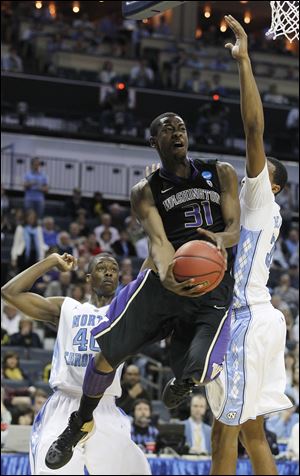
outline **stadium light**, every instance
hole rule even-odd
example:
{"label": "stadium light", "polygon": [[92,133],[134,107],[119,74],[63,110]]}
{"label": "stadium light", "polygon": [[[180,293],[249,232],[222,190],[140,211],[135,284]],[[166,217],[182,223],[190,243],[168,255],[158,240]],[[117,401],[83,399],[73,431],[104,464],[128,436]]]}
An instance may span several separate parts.
{"label": "stadium light", "polygon": [[249,24],[251,21],[251,15],[250,11],[246,11],[244,15],[244,23]]}
{"label": "stadium light", "polygon": [[227,25],[225,21],[226,20],[222,20],[220,24],[220,31],[223,33],[227,31]]}
{"label": "stadium light", "polygon": [[79,1],[75,1],[74,0],[72,9],[74,13],[79,13],[80,9],[80,3]]}
{"label": "stadium light", "polygon": [[42,2],[40,1],[36,1],[35,4],[35,8],[40,9],[42,8]]}
{"label": "stadium light", "polygon": [[211,7],[208,5],[207,4],[204,8],[204,17],[206,18],[210,18],[211,16]]}

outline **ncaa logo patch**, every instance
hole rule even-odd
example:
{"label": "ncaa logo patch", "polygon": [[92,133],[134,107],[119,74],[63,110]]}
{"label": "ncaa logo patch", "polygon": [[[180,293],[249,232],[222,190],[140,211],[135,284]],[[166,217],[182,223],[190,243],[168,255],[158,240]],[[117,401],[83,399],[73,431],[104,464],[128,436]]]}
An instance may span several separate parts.
{"label": "ncaa logo patch", "polygon": [[229,412],[228,412],[226,416],[227,418],[227,419],[231,420],[234,419],[237,413],[238,412],[231,411]]}
{"label": "ncaa logo patch", "polygon": [[210,180],[212,177],[212,173],[209,171],[203,171],[201,175],[202,175],[202,177],[206,180]]}

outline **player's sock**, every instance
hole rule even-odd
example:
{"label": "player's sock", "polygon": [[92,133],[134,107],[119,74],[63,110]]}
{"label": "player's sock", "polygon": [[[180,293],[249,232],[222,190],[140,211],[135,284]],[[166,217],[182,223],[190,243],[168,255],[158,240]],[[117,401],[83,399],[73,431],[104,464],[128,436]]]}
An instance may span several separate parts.
{"label": "player's sock", "polygon": [[94,356],[90,361],[87,367],[85,374],[83,385],[83,394],[81,398],[80,405],[78,413],[84,422],[91,420],[93,416],[93,412],[97,406],[103,395],[106,389],[112,384],[115,374],[115,370],[109,373],[105,373],[98,371],[95,367],[94,360]]}

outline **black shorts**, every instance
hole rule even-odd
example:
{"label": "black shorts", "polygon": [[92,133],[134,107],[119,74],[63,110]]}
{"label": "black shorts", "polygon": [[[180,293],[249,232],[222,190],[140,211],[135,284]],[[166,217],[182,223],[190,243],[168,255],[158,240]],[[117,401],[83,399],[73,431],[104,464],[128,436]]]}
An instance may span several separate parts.
{"label": "black shorts", "polygon": [[163,287],[158,276],[152,270],[145,270],[138,275],[137,279],[125,287],[113,300],[108,310],[106,317],[92,332],[97,341],[104,356],[111,366],[115,368],[122,362],[141,351],[142,347],[150,343],[158,341],[172,334],[170,349],[171,366],[176,378],[181,380],[191,378],[200,383],[206,383],[218,375],[226,352],[230,336],[230,307],[232,299],[234,279],[226,272],[224,279],[216,289],[199,298],[190,298],[182,297],[170,292]]}

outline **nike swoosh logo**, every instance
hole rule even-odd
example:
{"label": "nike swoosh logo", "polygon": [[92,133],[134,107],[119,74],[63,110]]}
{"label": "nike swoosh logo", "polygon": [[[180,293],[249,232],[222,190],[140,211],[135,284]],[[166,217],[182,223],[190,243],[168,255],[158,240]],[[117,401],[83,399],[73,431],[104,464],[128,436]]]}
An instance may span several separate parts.
{"label": "nike swoosh logo", "polygon": [[222,307],[214,305],[213,307],[216,309],[222,310],[220,309],[226,309],[226,307]]}
{"label": "nike swoosh logo", "polygon": [[162,195],[163,194],[173,189],[175,187],[171,187],[165,190],[161,190]]}

